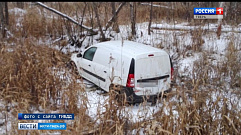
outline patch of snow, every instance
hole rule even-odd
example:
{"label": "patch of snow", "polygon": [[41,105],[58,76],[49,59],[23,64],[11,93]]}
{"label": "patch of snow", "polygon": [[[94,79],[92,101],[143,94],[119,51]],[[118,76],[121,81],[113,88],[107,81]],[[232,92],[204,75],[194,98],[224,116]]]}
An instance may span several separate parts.
{"label": "patch of snow", "polygon": [[[124,111],[123,109],[121,113],[124,114],[122,115],[127,117],[133,122],[141,121],[144,119],[148,119],[152,117],[152,115],[159,111],[160,107],[164,104],[160,103],[158,103],[154,106],[149,105],[152,104],[149,102],[145,103],[145,102],[141,104],[136,104],[132,106],[124,106]],[[88,115],[94,119],[95,120],[96,120],[98,115],[102,114],[106,111],[105,106],[107,104],[108,104],[109,97],[108,95],[104,95],[96,94],[99,92],[93,91],[89,91],[88,93],[87,91],[88,103],[88,108],[89,112]],[[168,114],[168,111],[167,110],[164,112]],[[176,114],[178,113],[174,111],[173,113]],[[79,102],[81,102],[80,100]]]}
{"label": "patch of snow", "polygon": [[[172,25],[165,23],[161,24],[153,24],[152,23],[151,28],[160,29],[169,29],[184,30],[194,30],[199,28],[203,30],[211,30],[216,31],[217,29],[217,25],[215,24],[208,24],[210,25],[206,24],[205,26],[186,26],[185,27],[186,23],[184,23]],[[222,25],[221,31],[226,32],[241,32],[241,28],[239,27],[232,27],[228,25]]]}
{"label": "patch of snow", "polygon": [[23,9],[15,7],[13,9],[9,9],[9,13],[12,13],[16,15],[19,14],[20,16],[24,16],[22,15],[26,14],[27,11]]}
{"label": "patch of snow", "polygon": [[200,54],[194,54],[194,56],[190,57],[188,57],[181,59],[179,63],[178,64],[179,68],[178,66],[178,74],[179,72],[181,76],[189,75],[189,73],[192,73],[193,66],[193,62],[199,59],[200,58]]}

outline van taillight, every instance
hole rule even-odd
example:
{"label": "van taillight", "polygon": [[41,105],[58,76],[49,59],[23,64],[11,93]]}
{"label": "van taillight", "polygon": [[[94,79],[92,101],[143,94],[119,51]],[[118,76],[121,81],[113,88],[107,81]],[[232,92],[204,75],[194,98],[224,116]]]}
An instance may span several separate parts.
{"label": "van taillight", "polygon": [[173,75],[174,71],[173,64],[171,59],[169,55],[169,57],[171,66],[171,81],[173,79]]}
{"label": "van taillight", "polygon": [[129,70],[129,74],[128,75],[126,87],[134,87],[135,86],[134,73],[135,66],[135,62],[134,58],[132,58]]}
{"label": "van taillight", "polygon": [[173,79],[173,75],[174,69],[175,68],[171,67],[171,81]]}
{"label": "van taillight", "polygon": [[126,87],[134,87],[135,85],[134,74],[129,74],[128,77]]}

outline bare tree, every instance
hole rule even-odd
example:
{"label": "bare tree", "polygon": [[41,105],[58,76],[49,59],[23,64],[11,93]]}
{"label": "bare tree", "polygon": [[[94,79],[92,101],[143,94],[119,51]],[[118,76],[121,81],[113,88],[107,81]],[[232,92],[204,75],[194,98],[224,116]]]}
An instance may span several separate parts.
{"label": "bare tree", "polygon": [[[84,40],[86,39],[87,35],[83,34],[83,29],[84,28],[80,27],[80,31],[79,34],[80,34],[77,38],[75,35],[73,39],[72,37],[72,41],[75,45],[76,43],[76,46],[80,48],[82,45]],[[84,2],[84,7],[82,12],[81,23],[79,24],[83,25],[85,13],[86,13],[87,6],[87,2]],[[77,5],[79,10],[80,9],[81,9],[80,5]],[[76,11],[76,16],[78,16],[77,9]]]}
{"label": "bare tree", "polygon": [[106,39],[104,34],[102,28],[100,21],[98,12],[98,8],[96,4],[98,3],[93,2],[92,5],[93,3],[93,8],[97,19],[97,23],[99,28],[99,30],[101,34],[101,41],[105,41]]}
{"label": "bare tree", "polygon": [[187,21],[190,22],[192,18],[191,19],[190,12],[190,6],[189,2],[183,2],[183,8],[185,12],[185,15],[184,16]]}
{"label": "bare tree", "polygon": [[[85,4],[82,15],[81,24],[82,25],[83,25],[84,18],[87,6],[87,5],[86,1]],[[81,28],[81,33],[82,31],[82,27]]]}
{"label": "bare tree", "polygon": [[101,7],[104,7],[104,15],[103,20],[105,25],[108,21],[108,17],[109,11],[108,9],[110,5],[110,3],[106,2],[102,4],[105,4]]}
{"label": "bare tree", "polygon": [[6,25],[9,25],[9,20],[8,7],[8,2],[4,2],[5,4],[5,19]]}
{"label": "bare tree", "polygon": [[90,4],[88,4],[88,7],[90,19],[91,26],[93,29],[94,25],[94,19],[93,14],[94,16],[93,6]]}
{"label": "bare tree", "polygon": [[[122,2],[119,6],[118,8],[115,12],[112,17],[108,22],[106,25],[105,31],[106,30],[111,26],[111,25],[114,21],[117,22],[117,17],[120,11],[125,4],[125,2]],[[113,8],[111,9],[113,10]],[[111,12],[113,13],[113,11]],[[113,6],[113,5],[112,4],[112,6]]]}
{"label": "bare tree", "polygon": [[152,34],[150,32],[152,20],[152,12],[153,6],[153,2],[151,2],[150,13],[150,18],[148,28],[148,35]]}
{"label": "bare tree", "polygon": [[5,21],[4,14],[3,9],[4,11],[4,4],[5,6],[4,2],[0,2],[0,12],[1,26],[1,32],[2,38],[5,38]]}
{"label": "bare tree", "polygon": [[[218,19],[218,26],[216,34],[217,33],[218,40],[219,38],[220,40],[221,31],[222,19]],[[220,6],[218,7],[223,7],[224,6],[224,2],[220,2]]]}
{"label": "bare tree", "polygon": [[130,2],[130,10],[131,22],[131,26],[132,32],[131,32],[133,37],[134,36],[136,35],[136,28],[135,30],[136,26],[135,28],[136,20],[136,6],[134,2]]}
{"label": "bare tree", "polygon": [[117,17],[116,13],[115,2],[111,2],[112,10],[112,14],[114,18],[113,23],[114,21],[113,28],[118,34],[120,32],[119,27],[117,21]]}

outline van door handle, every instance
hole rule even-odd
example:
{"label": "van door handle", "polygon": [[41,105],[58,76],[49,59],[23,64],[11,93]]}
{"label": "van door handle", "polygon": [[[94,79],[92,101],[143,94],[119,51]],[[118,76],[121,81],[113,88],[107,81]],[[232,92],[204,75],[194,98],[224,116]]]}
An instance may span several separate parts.
{"label": "van door handle", "polygon": [[105,70],[104,73],[107,73]]}
{"label": "van door handle", "polygon": [[90,67],[91,67],[91,65],[87,65]]}

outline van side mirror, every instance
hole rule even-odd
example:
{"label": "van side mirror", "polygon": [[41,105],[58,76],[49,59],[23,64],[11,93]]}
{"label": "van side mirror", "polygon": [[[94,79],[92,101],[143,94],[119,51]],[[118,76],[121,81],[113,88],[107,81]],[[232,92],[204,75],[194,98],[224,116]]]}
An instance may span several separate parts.
{"label": "van side mirror", "polygon": [[80,52],[78,55],[77,53],[77,57],[82,57],[82,54]]}

